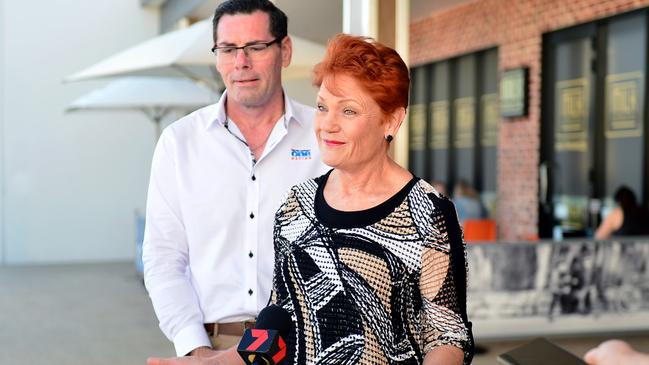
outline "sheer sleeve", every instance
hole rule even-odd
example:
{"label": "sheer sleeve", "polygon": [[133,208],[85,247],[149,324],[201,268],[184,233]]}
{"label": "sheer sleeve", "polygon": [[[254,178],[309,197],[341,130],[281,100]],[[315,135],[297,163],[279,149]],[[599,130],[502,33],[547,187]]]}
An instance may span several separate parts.
{"label": "sheer sleeve", "polygon": [[464,363],[469,364],[473,356],[473,339],[471,329],[471,323],[467,320],[466,309],[466,292],[467,280],[466,251],[456,213],[452,203],[446,198],[430,194],[435,208],[432,214],[431,227],[422,256],[422,266],[419,286],[422,298],[421,319],[421,335],[423,352],[428,352],[436,347],[444,345],[451,345],[462,349],[465,355]]}

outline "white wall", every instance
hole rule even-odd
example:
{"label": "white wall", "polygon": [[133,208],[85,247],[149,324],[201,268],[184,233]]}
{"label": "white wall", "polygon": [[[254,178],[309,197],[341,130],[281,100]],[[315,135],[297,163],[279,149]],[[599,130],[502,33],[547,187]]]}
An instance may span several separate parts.
{"label": "white wall", "polygon": [[144,209],[153,139],[153,126],[142,115],[123,113],[91,113],[63,114],[66,105],[76,98],[106,83],[98,81],[62,85],[63,78],[129,46],[156,35],[159,21],[156,11],[141,8],[137,0],[85,1],[72,0],[40,1],[4,0],[4,11],[0,6],[0,38],[2,45],[0,49],[0,80],[5,90],[0,89],[0,118],[2,154],[0,160],[4,166],[2,204],[4,215],[4,261],[8,264],[25,263],[91,261],[131,259],[134,255],[134,211]]}
{"label": "white wall", "polygon": [[285,89],[287,94],[293,99],[308,106],[315,107],[318,89],[311,85],[311,77],[305,78],[289,80],[283,80],[283,86]]}

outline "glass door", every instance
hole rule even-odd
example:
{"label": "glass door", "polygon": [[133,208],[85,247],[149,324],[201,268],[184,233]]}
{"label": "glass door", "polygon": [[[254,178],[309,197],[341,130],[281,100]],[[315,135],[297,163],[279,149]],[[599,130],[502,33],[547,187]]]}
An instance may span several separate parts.
{"label": "glass door", "polygon": [[607,213],[614,205],[613,196],[619,187],[626,186],[634,192],[640,202],[647,202],[647,145],[644,131],[647,126],[645,85],[647,81],[647,11],[638,11],[578,27],[549,34],[544,37],[542,113],[542,137],[540,177],[540,208],[539,231],[541,237],[548,237],[548,227],[554,227],[555,236],[590,236]]}
{"label": "glass door", "polygon": [[544,93],[546,93],[544,113],[544,141],[546,146],[544,166],[545,171],[541,171],[541,180],[546,176],[547,181],[541,181],[541,187],[546,186],[548,190],[545,195],[546,203],[551,205],[551,212],[555,233],[558,229],[562,236],[585,236],[589,227],[588,203],[594,191],[592,171],[593,167],[595,127],[594,116],[595,50],[595,26],[593,24],[555,33],[546,38],[546,56]]}
{"label": "glass door", "polygon": [[644,116],[647,43],[646,13],[638,13],[612,20],[608,26],[607,37],[607,59],[605,93],[604,149],[603,190],[604,195],[603,216],[615,205],[612,198],[619,186],[627,186],[633,191],[640,202],[644,200],[643,187],[643,174],[645,141],[644,134]]}

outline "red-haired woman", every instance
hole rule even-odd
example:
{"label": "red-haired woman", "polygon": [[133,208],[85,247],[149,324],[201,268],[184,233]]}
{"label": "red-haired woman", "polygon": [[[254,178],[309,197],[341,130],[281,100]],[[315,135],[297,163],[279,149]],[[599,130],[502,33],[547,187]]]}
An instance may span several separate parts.
{"label": "red-haired woman", "polygon": [[471,326],[466,317],[466,278],[465,249],[455,210],[451,202],[428,184],[394,162],[388,155],[389,145],[404,120],[408,103],[409,75],[407,67],[395,50],[365,38],[339,34],[330,41],[325,59],[315,67],[314,85],[319,87],[315,127],[323,161],[333,168],[327,174],[293,187],[275,216],[275,267],[273,301],[291,313],[294,330],[287,340],[292,353],[291,364],[469,364],[473,353]]}

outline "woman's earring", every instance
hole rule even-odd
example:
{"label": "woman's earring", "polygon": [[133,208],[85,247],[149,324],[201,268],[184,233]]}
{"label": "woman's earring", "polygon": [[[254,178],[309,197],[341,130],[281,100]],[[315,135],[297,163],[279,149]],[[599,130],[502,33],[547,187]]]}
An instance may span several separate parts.
{"label": "woman's earring", "polygon": [[392,142],[393,138],[393,136],[391,135],[387,135],[385,138],[385,139],[388,143]]}

